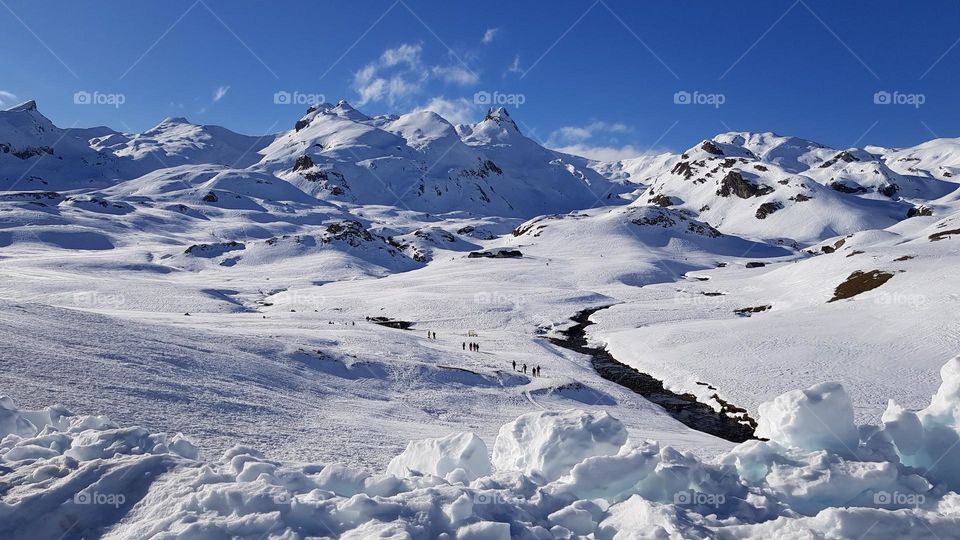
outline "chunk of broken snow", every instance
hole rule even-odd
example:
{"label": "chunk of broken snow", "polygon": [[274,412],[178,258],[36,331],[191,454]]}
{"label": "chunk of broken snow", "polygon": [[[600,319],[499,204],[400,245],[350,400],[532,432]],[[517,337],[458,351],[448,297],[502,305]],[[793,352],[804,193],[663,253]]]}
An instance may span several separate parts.
{"label": "chunk of broken snow", "polygon": [[528,413],[501,428],[495,443],[493,454],[493,463],[497,469],[504,471],[520,471],[531,476],[536,475],[548,481],[556,480],[582,461],[593,456],[616,454],[627,440],[627,432],[622,423],[605,412],[595,414],[579,410],[549,411]]}
{"label": "chunk of broken snow", "polygon": [[388,466],[387,473],[402,477],[427,474],[444,477],[458,469],[465,471],[468,481],[491,474],[491,466],[487,447],[479,437],[472,433],[458,433],[442,437],[409,442],[404,452],[394,458]]}
{"label": "chunk of broken snow", "polygon": [[856,450],[859,442],[859,434],[854,421],[854,413],[851,400],[841,384],[837,383],[821,383],[804,390],[793,390],[759,406],[759,418],[756,435],[789,447],[807,450],[817,450],[824,449],[852,455]]}

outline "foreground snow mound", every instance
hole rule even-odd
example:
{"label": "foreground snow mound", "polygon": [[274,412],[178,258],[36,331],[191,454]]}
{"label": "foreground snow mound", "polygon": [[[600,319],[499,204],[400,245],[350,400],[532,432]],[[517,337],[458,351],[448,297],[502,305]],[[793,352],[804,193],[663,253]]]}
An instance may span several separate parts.
{"label": "foreground snow mound", "polygon": [[[892,405],[882,427],[860,426],[861,437],[850,438],[850,403],[841,385],[825,384],[783,395],[762,407],[761,426],[771,440],[748,440],[712,463],[651,441],[629,442],[622,424],[607,414],[575,411],[527,413],[501,429],[492,456],[498,471],[491,473],[484,443],[473,434],[458,434],[411,443],[382,476],[336,464],[289,464],[270,460],[251,448],[236,446],[216,460],[201,460],[194,446],[180,435],[169,439],[137,427],[119,428],[104,417],[79,417],[58,406],[39,411],[19,411],[9,399],[0,398],[0,529],[1,538],[268,538],[306,538],[310,537],[427,539],[670,538],[956,538],[960,525],[960,496],[943,483],[959,462],[948,454],[945,466],[920,467],[938,445],[957,437],[955,416],[960,407],[960,361],[957,357],[941,370],[945,381],[928,408],[915,414]],[[900,460],[914,459],[918,467],[905,466]],[[831,430],[843,444],[827,440]]]}
{"label": "foreground snow mound", "polygon": [[472,433],[459,433],[440,438],[427,439],[419,441],[411,441],[403,453],[392,460],[388,466],[387,473],[400,477],[422,475],[426,474],[444,477],[456,471],[456,476],[473,480],[481,476],[488,476],[492,472],[487,447],[479,437]]}
{"label": "foreground snow mound", "polygon": [[927,408],[914,412],[906,410],[891,399],[882,419],[885,428],[874,438],[893,445],[901,461],[907,465],[928,469],[954,489],[960,488],[960,355],[947,362],[940,371],[943,382]]}
{"label": "foreground snow mound", "polygon": [[575,409],[562,412],[539,412],[526,414],[500,429],[493,452],[493,462],[498,470],[518,470],[526,474],[550,480],[555,480],[572,469],[574,465],[589,457],[617,453],[627,440],[627,432],[622,423],[605,412],[594,414]]}
{"label": "foreground snow mound", "polygon": [[759,408],[760,419],[756,433],[757,437],[767,438],[785,446],[807,450],[825,449],[840,453],[853,453],[858,444],[859,438],[855,424],[853,406],[846,392],[839,383],[822,383],[805,390],[795,390],[777,397],[774,401],[762,404]]}

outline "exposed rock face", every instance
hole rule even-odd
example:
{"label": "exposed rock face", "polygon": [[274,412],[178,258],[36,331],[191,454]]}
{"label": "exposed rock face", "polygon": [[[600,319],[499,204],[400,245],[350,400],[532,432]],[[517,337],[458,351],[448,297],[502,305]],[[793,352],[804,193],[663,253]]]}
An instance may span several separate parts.
{"label": "exposed rock face", "polygon": [[663,194],[659,194],[649,199],[648,203],[649,202],[658,206],[663,207],[669,207],[675,204],[674,203],[671,197]]}
{"label": "exposed rock face", "polygon": [[711,154],[720,156],[724,155],[723,151],[712,141],[704,141],[701,146],[701,149]]}
{"label": "exposed rock face", "polygon": [[518,250],[512,250],[502,249],[500,250],[491,251],[473,252],[469,253],[468,258],[520,258],[524,255]]}
{"label": "exposed rock face", "polygon": [[837,286],[835,290],[834,295],[827,303],[839,300],[850,298],[879,287],[888,281],[895,274],[888,272],[884,272],[877,270],[867,272],[855,271],[842,283]]}
{"label": "exposed rock face", "polygon": [[315,165],[311,158],[307,155],[303,155],[298,157],[292,170],[297,171],[309,169],[315,166]]}
{"label": "exposed rock face", "polygon": [[840,192],[850,194],[855,194],[864,193],[868,191],[867,189],[863,187],[858,185],[852,186],[839,182],[833,182],[828,186],[833,189]]}
{"label": "exposed rock face", "polygon": [[733,195],[745,199],[765,195],[773,192],[774,188],[770,186],[755,184],[745,179],[739,171],[731,170],[721,181],[717,195],[727,197]]}
{"label": "exposed rock face", "polygon": [[910,218],[922,216],[933,216],[933,209],[926,206],[922,205],[920,206],[913,207],[908,210],[906,217]]}
{"label": "exposed rock face", "polygon": [[767,202],[760,205],[755,215],[757,219],[765,219],[769,215],[783,208],[783,204],[779,202]]}

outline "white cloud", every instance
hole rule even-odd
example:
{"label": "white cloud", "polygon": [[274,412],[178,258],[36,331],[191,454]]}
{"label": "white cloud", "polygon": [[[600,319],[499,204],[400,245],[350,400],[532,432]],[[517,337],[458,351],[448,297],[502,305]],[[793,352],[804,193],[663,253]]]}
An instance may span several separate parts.
{"label": "white cloud", "polygon": [[518,53],[511,64],[507,69],[507,73],[511,73],[522,74],[524,71],[520,64],[520,57]]}
{"label": "white cloud", "polygon": [[375,61],[369,63],[354,74],[353,88],[359,95],[358,107],[373,102],[385,101],[392,106],[405,99],[422,92],[429,80],[436,80],[463,86],[475,84],[479,81],[479,76],[467,67],[459,65],[450,65],[446,66],[425,64],[422,59],[422,44],[402,44],[397,47],[385,50]]}
{"label": "white cloud", "polygon": [[476,73],[464,67],[454,65],[452,66],[434,66],[432,73],[447,82],[466,86],[478,83],[480,78]]}
{"label": "white cloud", "polygon": [[486,30],[482,39],[482,43],[489,44],[493,42],[495,38],[498,32],[499,34],[500,28],[491,28]]}
{"label": "white cloud", "polygon": [[0,90],[0,106],[16,100],[17,96],[11,92]]}
{"label": "white cloud", "polygon": [[422,51],[422,45],[418,44],[402,44],[396,48],[385,50],[382,54],[380,59],[381,63],[384,67],[391,67],[403,63],[412,66],[420,65],[420,59]]}
{"label": "white cloud", "polygon": [[560,147],[552,146],[550,148],[556,151],[581,156],[590,159],[600,161],[616,161],[638,157],[647,153],[631,145],[627,145],[618,147],[612,146],[593,146],[586,144],[574,144]]}
{"label": "white cloud", "polygon": [[226,95],[230,88],[230,86],[220,86],[214,90],[213,101],[215,103],[219,101]]}
{"label": "white cloud", "polygon": [[464,123],[472,123],[478,120],[481,112],[473,102],[464,98],[448,99],[438,96],[433,98],[426,104],[416,108],[411,112],[424,111],[431,111],[438,114],[454,125]]}
{"label": "white cloud", "polygon": [[624,133],[630,130],[625,124],[619,123],[609,123],[601,121],[596,121],[583,126],[564,126],[551,133],[549,140],[557,144],[563,144],[583,142],[593,137],[598,134],[607,133]]}
{"label": "white cloud", "polygon": [[[646,153],[629,144],[621,145],[616,142],[616,135],[629,132],[630,128],[621,122],[613,123],[601,121],[594,121],[588,124],[580,126],[564,126],[552,132],[544,145],[558,151],[581,156],[600,161],[614,161],[636,157]],[[588,142],[597,138],[603,138],[608,140],[592,143]]]}

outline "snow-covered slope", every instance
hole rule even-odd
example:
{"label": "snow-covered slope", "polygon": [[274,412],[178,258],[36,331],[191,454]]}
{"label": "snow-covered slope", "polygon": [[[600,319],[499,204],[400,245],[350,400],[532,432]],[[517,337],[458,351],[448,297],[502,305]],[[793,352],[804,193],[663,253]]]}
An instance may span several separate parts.
{"label": "snow-covered slope", "polygon": [[109,153],[98,152],[82,140],[72,135],[70,131],[57,127],[39,112],[34,101],[30,101],[0,112],[0,190],[49,190],[95,188],[107,185],[119,175],[117,158]]}
{"label": "snow-covered slope", "polygon": [[268,145],[274,137],[269,135],[256,137],[238,134],[218,126],[195,125],[183,118],[167,118],[153,128],[141,133],[129,134],[114,133],[99,134],[87,132],[83,134],[94,149],[113,154],[120,159],[125,177],[135,177],[160,168],[174,167],[186,164],[215,164],[244,169],[260,160],[258,152]]}
{"label": "snow-covered slope", "polygon": [[[960,188],[951,180],[952,142],[940,140],[906,150],[828,148],[810,141],[767,133],[724,133],[684,151],[606,164],[552,152],[524,136],[505,109],[493,109],[478,124],[455,126],[432,112],[370,117],[344,102],[314,106],[289,131],[259,139],[171,118],[143,134],[123,134],[104,127],[59,129],[29,103],[0,114],[0,373],[7,374],[0,410],[0,537],[86,536],[310,536],[428,538],[676,537],[685,538],[897,536],[921,523],[945,539],[956,526],[957,359],[936,370],[960,349],[955,319],[960,261]],[[731,420],[769,440],[731,443],[691,420]],[[126,496],[118,506],[91,511],[74,497]],[[120,428],[104,418],[75,416],[51,403],[145,428]],[[603,371],[616,361],[623,377]]]}
{"label": "snow-covered slope", "polygon": [[430,112],[419,112],[397,117],[368,118],[345,102],[313,106],[292,131],[283,134],[262,152],[264,156],[258,166],[291,182],[316,197],[359,204],[381,204],[434,213],[461,211],[483,214],[531,217],[542,213],[561,212],[598,205],[622,204],[617,195],[631,190],[629,185],[610,181],[587,167],[584,159],[552,152],[523,136],[504,108],[491,110],[483,121],[473,126],[461,126],[460,132],[440,116]]}

